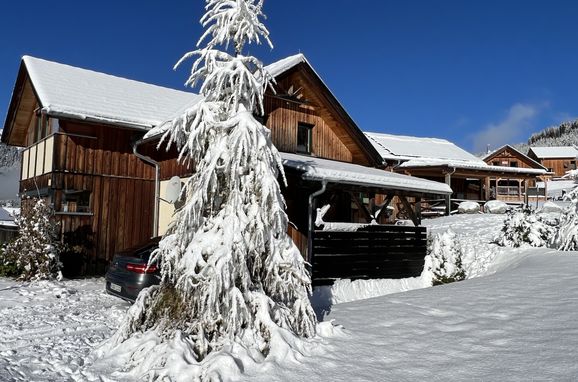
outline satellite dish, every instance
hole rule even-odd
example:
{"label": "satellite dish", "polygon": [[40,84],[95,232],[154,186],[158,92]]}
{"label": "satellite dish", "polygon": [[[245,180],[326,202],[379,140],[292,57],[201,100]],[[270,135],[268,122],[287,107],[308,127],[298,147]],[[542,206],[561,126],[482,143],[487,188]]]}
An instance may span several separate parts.
{"label": "satellite dish", "polygon": [[181,189],[181,180],[178,176],[174,176],[169,180],[165,193],[165,200],[170,203],[173,204],[179,200],[180,199]]}

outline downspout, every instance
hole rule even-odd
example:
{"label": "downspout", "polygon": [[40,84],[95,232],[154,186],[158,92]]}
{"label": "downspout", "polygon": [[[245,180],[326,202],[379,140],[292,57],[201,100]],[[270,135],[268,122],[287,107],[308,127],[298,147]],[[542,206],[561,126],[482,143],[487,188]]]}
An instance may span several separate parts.
{"label": "downspout", "polygon": [[144,140],[137,140],[133,145],[133,151],[134,155],[143,161],[154,166],[155,168],[155,190],[154,207],[153,230],[152,229],[153,235],[151,236],[155,237],[158,236],[159,212],[160,188],[160,164],[149,157],[143,155],[138,152],[138,147]]}
{"label": "downspout", "polygon": [[323,179],[321,188],[317,191],[313,192],[309,197],[308,213],[309,217],[308,228],[308,239],[307,258],[306,260],[312,265],[313,238],[314,226],[313,212],[314,206],[314,199],[318,196],[322,194],[326,191],[327,181]]}

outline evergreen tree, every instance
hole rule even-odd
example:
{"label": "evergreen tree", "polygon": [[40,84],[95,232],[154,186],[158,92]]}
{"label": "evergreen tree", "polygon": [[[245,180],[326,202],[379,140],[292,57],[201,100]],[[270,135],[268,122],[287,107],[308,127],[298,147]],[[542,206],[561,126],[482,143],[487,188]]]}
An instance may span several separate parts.
{"label": "evergreen tree", "polygon": [[61,266],[59,259],[59,254],[61,247],[57,240],[57,225],[52,218],[53,214],[52,208],[46,204],[45,199],[27,199],[28,208],[23,208],[22,215],[15,220],[19,227],[19,236],[5,247],[2,253],[2,263],[6,266],[11,265],[11,272],[23,280],[62,279],[60,270]]}
{"label": "evergreen tree", "polygon": [[195,166],[195,174],[185,183],[183,191],[187,198],[184,207],[176,213],[174,221],[151,260],[159,262],[162,272],[161,285],[143,291],[129,312],[122,326],[111,340],[112,345],[120,345],[137,332],[156,332],[164,343],[176,340],[189,344],[195,360],[200,361],[212,353],[233,342],[267,355],[276,340],[290,333],[294,336],[310,337],[316,334],[316,318],[309,302],[310,280],[300,252],[287,234],[288,219],[284,210],[285,205],[277,179],[284,176],[280,155],[272,143],[269,130],[254,118],[254,113],[263,115],[263,96],[272,79],[258,59],[243,54],[246,44],[266,42],[272,47],[267,29],[261,24],[263,0],[207,0],[206,13],[200,21],[206,30],[196,46],[207,40],[206,46],[185,54],[177,66],[187,59],[194,58],[191,73],[186,84],[192,87],[198,86],[204,99],[162,128],[164,133],[160,144],[168,148],[175,145],[179,152],[179,161]]}
{"label": "evergreen tree", "polygon": [[571,202],[570,207],[569,205],[562,215],[560,221],[554,240],[554,245],[558,250],[565,251],[574,251],[578,250],[578,188],[574,188],[573,190],[566,194],[565,199]]}
{"label": "evergreen tree", "polygon": [[428,249],[428,255],[426,258],[426,265],[433,274],[432,285],[440,285],[463,280],[467,277],[462,263],[463,253],[458,236],[450,229],[445,232],[439,234],[435,234],[429,242]]}
{"label": "evergreen tree", "polygon": [[558,222],[550,222],[537,215],[530,207],[526,206],[521,211],[509,211],[501,231],[499,235],[496,239],[496,243],[501,246],[508,247],[522,247],[526,246],[537,247],[544,247],[549,245],[555,233],[555,226]]}

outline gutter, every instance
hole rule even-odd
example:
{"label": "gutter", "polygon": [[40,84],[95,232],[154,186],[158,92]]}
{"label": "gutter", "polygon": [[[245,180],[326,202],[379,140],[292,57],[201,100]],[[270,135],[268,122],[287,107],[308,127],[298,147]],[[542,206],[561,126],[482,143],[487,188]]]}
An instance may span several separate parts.
{"label": "gutter", "polygon": [[152,229],[153,234],[152,237],[158,237],[159,213],[160,187],[160,167],[159,163],[155,161],[151,158],[143,155],[138,152],[138,146],[143,143],[142,139],[136,141],[133,145],[133,154],[143,161],[154,166],[155,168],[155,190],[154,207],[153,230]]}
{"label": "gutter", "polygon": [[308,224],[308,241],[307,256],[307,260],[312,266],[313,254],[312,255],[313,247],[313,236],[314,228],[313,215],[314,199],[318,196],[322,194],[326,191],[327,181],[323,179],[322,184],[320,189],[314,192],[309,196],[308,210],[309,219]]}

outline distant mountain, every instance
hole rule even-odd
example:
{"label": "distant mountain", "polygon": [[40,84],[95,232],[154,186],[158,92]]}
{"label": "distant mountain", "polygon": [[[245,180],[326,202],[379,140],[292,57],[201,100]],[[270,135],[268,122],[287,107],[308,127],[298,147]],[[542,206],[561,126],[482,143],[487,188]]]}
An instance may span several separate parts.
{"label": "distant mountain", "polygon": [[578,120],[561,123],[561,125],[549,127],[539,132],[535,133],[528,139],[527,143],[522,143],[514,145],[514,147],[524,153],[527,153],[530,146],[540,146],[544,147],[561,146],[570,146],[574,145],[578,146]]}
{"label": "distant mountain", "polygon": [[0,143],[0,202],[5,201],[16,201],[19,186],[20,170],[20,149]]}

